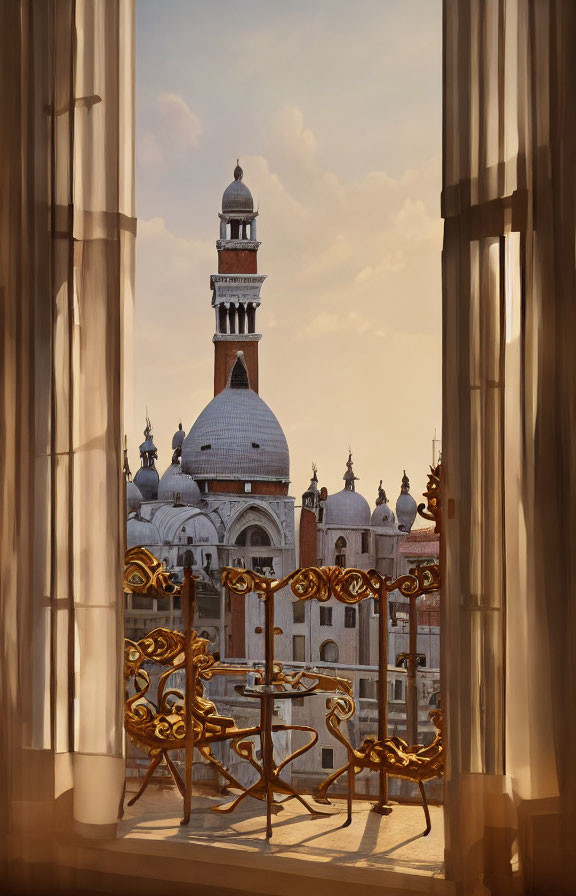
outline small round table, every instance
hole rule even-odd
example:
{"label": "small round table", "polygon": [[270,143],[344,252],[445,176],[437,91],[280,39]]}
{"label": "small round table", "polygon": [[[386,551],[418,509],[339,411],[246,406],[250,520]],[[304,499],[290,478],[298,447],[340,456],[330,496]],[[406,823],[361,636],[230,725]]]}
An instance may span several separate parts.
{"label": "small round table", "polygon": [[[291,785],[279,776],[283,767],[312,748],[318,739],[318,734],[314,729],[307,726],[272,725],[274,701],[319,695],[326,695],[330,692],[313,687],[307,688],[287,686],[280,682],[248,686],[242,690],[243,696],[261,700],[260,721],[260,734],[262,754],[262,764],[258,780],[235,799],[233,803],[224,811],[233,811],[240,802],[248,795],[265,794],[266,810],[266,840],[272,836],[271,816],[275,793],[282,794],[288,799],[295,798],[313,815],[331,815],[333,811],[320,809],[309,804]],[[273,731],[290,730],[309,731],[315,735],[308,744],[295,751],[277,766],[273,759]]]}

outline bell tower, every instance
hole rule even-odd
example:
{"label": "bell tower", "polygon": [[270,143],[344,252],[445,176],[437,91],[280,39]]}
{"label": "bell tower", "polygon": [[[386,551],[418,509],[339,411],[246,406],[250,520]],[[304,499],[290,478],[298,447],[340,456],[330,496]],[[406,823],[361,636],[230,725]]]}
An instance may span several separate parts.
{"label": "bell tower", "polygon": [[257,310],[260,304],[260,290],[266,276],[257,274],[257,253],[260,245],[256,237],[256,220],[258,213],[254,208],[253,198],[249,189],[243,182],[243,170],[237,162],[234,172],[234,180],[226,189],[222,198],[222,209],[220,213],[220,236],[216,244],[218,255],[218,274],[211,275],[212,305],[215,310],[216,328],[213,340],[215,347],[214,396],[226,388],[239,351],[243,353],[243,357],[248,376],[249,388],[258,393],[258,344],[262,336],[257,331]]}

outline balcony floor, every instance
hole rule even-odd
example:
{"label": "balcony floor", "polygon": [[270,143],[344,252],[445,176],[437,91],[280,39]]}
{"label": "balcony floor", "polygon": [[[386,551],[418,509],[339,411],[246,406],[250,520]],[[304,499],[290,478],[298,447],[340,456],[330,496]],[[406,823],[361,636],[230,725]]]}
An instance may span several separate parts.
{"label": "balcony floor", "polygon": [[[175,861],[186,858],[212,865],[213,873],[219,873],[213,866],[234,868],[236,885],[249,886],[248,892],[273,894],[314,892],[316,896],[325,893],[348,892],[351,884],[361,884],[364,894],[402,892],[443,894],[452,893],[452,885],[443,878],[443,808],[431,805],[432,830],[428,837],[423,837],[424,815],[420,805],[395,805],[391,816],[382,817],[370,811],[369,801],[354,801],[352,825],[344,829],[345,801],[335,801],[335,813],[329,816],[312,816],[294,799],[277,808],[273,816],[273,838],[266,844],[264,804],[249,797],[230,816],[210,812],[210,806],[230,802],[230,796],[197,795],[193,798],[191,823],[185,828],[179,825],[183,803],[175,790],[150,786],[134,807],[127,808],[113,848],[128,852],[144,850],[148,856],[170,856]],[[308,886],[293,882],[306,878]],[[258,870],[260,876],[257,880],[252,873]],[[243,874],[238,876],[238,866],[242,866]]]}

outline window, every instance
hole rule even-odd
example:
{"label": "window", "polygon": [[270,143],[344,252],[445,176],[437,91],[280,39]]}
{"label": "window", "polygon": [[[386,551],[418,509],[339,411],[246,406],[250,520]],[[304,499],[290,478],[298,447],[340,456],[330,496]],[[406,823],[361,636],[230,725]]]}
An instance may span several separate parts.
{"label": "window", "polygon": [[345,554],[336,554],[335,559],[335,566],[342,568],[345,568],[346,564],[346,561]]}
{"label": "window", "polygon": [[256,449],[258,449],[260,448],[260,444],[255,442],[252,442],[252,447]]}
{"label": "window", "polygon": [[332,607],[320,606],[320,626],[332,626]]}
{"label": "window", "polygon": [[331,663],[337,663],[339,660],[339,651],[337,643],[330,640],[323,643],[320,648],[320,657],[321,661]]}
{"label": "window", "polygon": [[362,531],[361,536],[361,553],[369,553],[369,531]]}
{"label": "window", "polygon": [[356,607],[345,607],[345,621],[344,619],[345,628],[356,628]]}
{"label": "window", "polygon": [[360,699],[373,698],[374,691],[372,679],[361,678],[359,681],[359,695]]}
{"label": "window", "polygon": [[341,551],[347,547],[347,543],[346,539],[342,536],[339,536],[337,540],[336,539],[335,547],[337,551]]}
{"label": "window", "polygon": [[211,445],[210,443],[208,444],[202,445],[200,450],[202,451],[211,450]]}
{"label": "window", "polygon": [[251,483],[246,482],[244,486],[245,493],[251,493]]}
{"label": "window", "polygon": [[294,635],[292,641],[293,639],[293,662],[305,662],[305,636],[301,635]]}
{"label": "window", "polygon": [[302,601],[298,601],[292,604],[293,612],[293,623],[303,623],[305,620],[305,603]]}
{"label": "window", "polygon": [[403,681],[400,679],[396,679],[394,682],[394,692],[393,701],[403,701]]}
{"label": "window", "polygon": [[262,575],[269,576],[274,576],[273,557],[252,557],[251,566],[254,571]]}
{"label": "window", "polygon": [[334,769],[333,758],[333,748],[321,748],[321,761],[322,769]]}

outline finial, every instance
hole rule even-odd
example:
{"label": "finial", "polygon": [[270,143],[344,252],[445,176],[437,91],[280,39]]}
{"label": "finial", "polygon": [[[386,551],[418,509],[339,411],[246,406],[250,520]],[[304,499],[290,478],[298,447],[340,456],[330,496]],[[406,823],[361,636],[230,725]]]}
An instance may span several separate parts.
{"label": "finial", "polygon": [[239,159],[237,159],[237,164],[234,170],[234,179],[237,181],[241,181],[243,177],[243,170],[240,166],[239,161]]}
{"label": "finial", "polygon": [[317,482],[317,464],[313,461],[312,464],[313,478],[312,476],[313,481]]}
{"label": "finial", "polygon": [[385,491],[382,487],[382,480],[380,480],[378,488],[378,495],[376,501],[376,506],[380,506],[387,503],[388,501]]}
{"label": "finial", "polygon": [[401,489],[401,493],[406,495],[409,491],[410,487],[409,479],[406,474],[406,472],[404,469],[403,473]]}
{"label": "finial", "polygon": [[127,447],[127,437],[125,434],[124,438],[123,461],[123,470],[125,477],[126,483],[131,482],[132,477],[129,465]]}
{"label": "finial", "polygon": [[353,469],[352,454],[349,448],[349,453],[348,460],[346,464],[347,469],[343,477],[345,481],[345,489],[348,490],[355,491],[355,480],[359,479],[354,474]]}

